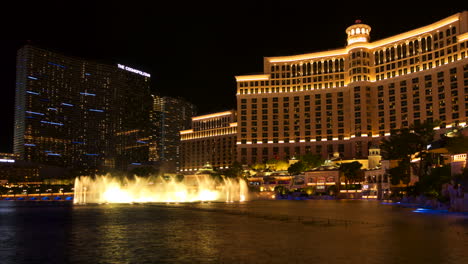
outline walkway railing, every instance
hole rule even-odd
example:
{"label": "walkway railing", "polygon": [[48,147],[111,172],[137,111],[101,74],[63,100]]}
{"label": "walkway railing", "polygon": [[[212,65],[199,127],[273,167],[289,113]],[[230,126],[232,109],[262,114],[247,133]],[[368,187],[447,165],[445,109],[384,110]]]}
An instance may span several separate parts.
{"label": "walkway railing", "polygon": [[24,200],[30,200],[28,201],[35,200],[72,200],[73,198],[74,193],[72,192],[67,192],[63,193],[45,193],[23,194],[0,194],[0,201],[3,200],[13,200],[17,201]]}

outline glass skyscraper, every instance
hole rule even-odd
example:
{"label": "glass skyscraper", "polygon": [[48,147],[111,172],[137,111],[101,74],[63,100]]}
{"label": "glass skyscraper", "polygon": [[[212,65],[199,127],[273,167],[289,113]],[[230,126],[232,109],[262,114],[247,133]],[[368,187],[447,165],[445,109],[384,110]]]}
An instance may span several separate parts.
{"label": "glass skyscraper", "polygon": [[180,148],[180,131],[188,129],[191,127],[191,122],[192,118],[196,113],[196,106],[182,98],[153,95],[153,101],[152,122],[153,126],[152,135],[152,139],[154,145],[150,160],[155,161],[173,161],[176,167],[179,168]]}
{"label": "glass skyscraper", "polygon": [[129,163],[147,160],[148,156],[149,122],[149,114],[151,109],[150,84],[150,74],[119,64],[107,64],[64,55],[27,44],[18,51],[14,133],[14,151],[23,160],[76,169],[84,173],[95,173],[107,168],[124,170]]}

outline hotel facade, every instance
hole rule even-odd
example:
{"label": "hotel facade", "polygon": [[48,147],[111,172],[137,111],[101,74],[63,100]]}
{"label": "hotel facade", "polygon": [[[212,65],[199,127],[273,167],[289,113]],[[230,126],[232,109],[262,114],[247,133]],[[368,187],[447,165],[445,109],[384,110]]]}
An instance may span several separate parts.
{"label": "hotel facade", "polygon": [[152,130],[151,137],[150,157],[149,158],[150,161],[172,161],[177,171],[179,167],[180,151],[180,136],[179,132],[183,130],[187,130],[191,128],[192,121],[192,117],[196,115],[196,106],[184,99],[179,97],[173,97],[153,95],[153,109],[151,113]]}
{"label": "hotel facade", "polygon": [[180,172],[185,173],[192,173],[202,169],[208,164],[217,169],[228,169],[236,160],[237,117],[236,110],[227,111],[192,117],[192,129],[180,131],[181,148],[180,167]]}
{"label": "hotel facade", "polygon": [[75,169],[85,174],[95,173],[105,168],[125,170],[126,166],[133,162],[139,162],[148,160],[149,120],[151,107],[150,84],[150,75],[121,64],[107,64],[64,55],[56,52],[29,45],[27,45],[18,50],[14,134],[14,152],[21,160],[43,164]]}
{"label": "hotel facade", "polygon": [[408,127],[414,123],[441,120],[441,132],[456,125],[466,125],[468,114],[468,12],[464,11],[423,27],[383,39],[370,42],[371,27],[358,21],[346,29],[347,44],[344,48],[298,55],[264,58],[264,74],[236,76],[238,125],[237,130],[237,160],[244,164],[263,162],[273,158],[286,159],[309,152],[316,153],[326,158],[338,151],[343,158],[365,158],[371,145],[390,135],[392,130]]}

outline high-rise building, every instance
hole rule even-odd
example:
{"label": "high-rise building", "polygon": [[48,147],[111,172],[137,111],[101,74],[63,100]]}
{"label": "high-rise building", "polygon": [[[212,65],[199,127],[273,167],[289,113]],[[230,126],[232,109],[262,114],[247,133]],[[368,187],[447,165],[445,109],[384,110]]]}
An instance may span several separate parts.
{"label": "high-rise building", "polygon": [[18,160],[18,155],[11,153],[0,153],[0,185],[5,184],[9,182],[16,182],[14,183],[23,182],[36,182],[40,181],[40,167],[35,164],[32,164],[24,161]]}
{"label": "high-rise building", "polygon": [[14,138],[14,151],[23,160],[77,169],[90,174],[106,167],[111,168],[124,169],[128,163],[148,159],[149,123],[149,113],[151,109],[150,84],[150,75],[121,64],[112,65],[64,55],[27,44],[18,51]]}
{"label": "high-rise building", "polygon": [[346,29],[347,47],[313,53],[276,57],[264,57],[264,74],[236,76],[237,86],[238,128],[237,132],[238,160],[246,164],[264,161],[275,157],[286,158],[310,152],[319,154],[326,158],[338,152],[345,158],[358,158],[367,156],[367,148],[390,134],[396,129],[405,128],[418,122],[441,120],[441,125],[435,129],[449,128],[455,125],[466,125],[468,114],[468,11],[463,11],[429,25],[383,39],[371,42],[370,37],[371,27],[358,21]]}
{"label": "high-rise building", "polygon": [[173,161],[176,168],[179,166],[180,148],[180,131],[190,129],[192,120],[192,117],[196,115],[196,106],[182,98],[153,95],[153,106],[152,117],[151,117],[153,126],[152,133],[152,142],[150,160],[153,161]]}
{"label": "high-rise building", "polygon": [[235,110],[221,112],[193,117],[192,120],[192,129],[180,131],[181,137],[181,148],[180,171],[186,173],[195,172],[204,168],[208,162],[214,168],[225,169],[232,165],[236,160],[237,116]]}
{"label": "high-rise building", "polygon": [[115,92],[113,100],[114,108],[117,112],[114,117],[115,131],[116,163],[116,168],[120,170],[126,170],[128,165],[134,163],[141,163],[149,160],[149,150],[152,127],[150,117],[152,106],[152,99],[150,89],[150,74],[119,64],[117,64],[119,70],[114,74],[113,81]]}

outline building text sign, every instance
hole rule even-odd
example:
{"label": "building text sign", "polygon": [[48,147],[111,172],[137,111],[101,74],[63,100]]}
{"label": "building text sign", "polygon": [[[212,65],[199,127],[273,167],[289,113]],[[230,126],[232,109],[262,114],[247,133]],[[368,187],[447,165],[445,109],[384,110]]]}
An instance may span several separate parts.
{"label": "building text sign", "polygon": [[118,68],[128,71],[141,75],[147,77],[151,77],[149,73],[144,72],[127,66],[121,64],[117,64],[118,66]]}

